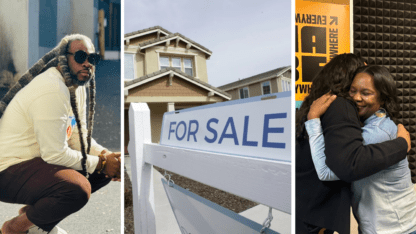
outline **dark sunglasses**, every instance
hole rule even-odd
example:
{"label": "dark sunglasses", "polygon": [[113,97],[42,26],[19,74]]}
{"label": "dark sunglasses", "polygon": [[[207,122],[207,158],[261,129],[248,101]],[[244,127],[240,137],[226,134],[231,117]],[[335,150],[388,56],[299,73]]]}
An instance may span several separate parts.
{"label": "dark sunglasses", "polygon": [[77,63],[81,64],[85,62],[88,58],[88,62],[93,65],[97,65],[99,63],[100,59],[101,58],[99,54],[95,53],[89,54],[89,55],[84,51],[80,50],[73,53],[69,53],[69,52],[66,54],[74,55],[74,58]]}

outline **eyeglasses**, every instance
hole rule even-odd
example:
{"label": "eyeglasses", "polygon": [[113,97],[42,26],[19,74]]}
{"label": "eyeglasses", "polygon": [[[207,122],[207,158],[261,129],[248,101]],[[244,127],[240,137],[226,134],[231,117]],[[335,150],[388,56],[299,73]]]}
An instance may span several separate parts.
{"label": "eyeglasses", "polygon": [[99,54],[96,53],[88,54],[84,51],[80,50],[73,53],[68,52],[67,54],[74,55],[74,58],[77,63],[81,64],[85,62],[88,58],[88,62],[93,65],[97,65],[99,63],[100,59],[101,58]]}

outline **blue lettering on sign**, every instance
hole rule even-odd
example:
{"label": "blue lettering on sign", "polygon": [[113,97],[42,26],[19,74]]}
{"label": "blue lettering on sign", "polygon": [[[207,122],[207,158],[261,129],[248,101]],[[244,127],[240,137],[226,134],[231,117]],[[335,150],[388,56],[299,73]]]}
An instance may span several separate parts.
{"label": "blue lettering on sign", "polygon": [[[184,121],[183,121],[179,122],[179,123],[176,128],[176,133],[175,133],[177,140],[182,141],[186,134],[186,125]],[[178,135],[178,130],[179,126],[180,126],[183,125],[184,127],[183,135],[180,137]]]}
{"label": "blue lettering on sign", "polygon": [[[227,121],[223,131],[219,140],[218,144],[221,144],[224,138],[232,138],[234,139],[234,143],[235,145],[239,145],[237,136],[235,127],[234,122],[232,117],[229,117]],[[227,131],[229,126],[231,126],[231,129],[232,133],[230,134],[226,134]]]}
{"label": "blue lettering on sign", "polygon": [[[286,143],[282,142],[269,142],[269,134],[284,133],[284,127],[270,127],[270,121],[274,119],[282,119],[287,118],[287,113],[274,113],[264,115],[263,133],[262,138],[262,142],[261,146],[269,148],[279,148],[283,149],[286,147]],[[188,126],[185,121],[180,121],[177,125],[177,122],[170,122],[169,129],[168,140],[170,140],[171,133],[174,133],[178,141],[182,141],[187,134],[187,140],[188,142],[193,139],[194,142],[198,142],[197,139],[197,134],[199,130],[199,123],[197,119],[189,120]],[[227,138],[233,139],[235,145],[239,145],[239,142],[235,125],[233,117],[228,117],[227,121],[224,127],[218,142],[218,144],[222,144],[223,140]],[[242,139],[242,145],[245,146],[258,147],[259,142],[254,139],[249,140],[249,120],[250,116],[246,115],[248,116],[244,116],[244,123]],[[218,133],[213,124],[218,124],[220,120],[216,118],[212,118],[207,121],[206,128],[212,135],[210,139],[209,136],[205,136],[204,139],[207,143],[214,143],[218,138]],[[183,126],[183,132],[179,133],[178,130],[182,130],[180,126]]]}
{"label": "blue lettering on sign", "polygon": [[[196,141],[197,143],[196,134],[197,133],[199,128],[199,124],[197,120],[191,120],[189,121],[189,125],[188,134],[187,141],[189,141],[191,135],[193,135],[195,143]],[[193,131],[191,131],[192,127],[192,124],[195,124],[196,126],[195,130]]]}
{"label": "blue lettering on sign", "polygon": [[242,146],[243,145],[248,146],[252,146],[257,147],[258,143],[257,141],[249,141],[247,140],[248,130],[249,120],[249,116],[245,116],[244,123],[243,140]]}
{"label": "blue lettering on sign", "polygon": [[213,134],[213,138],[211,139],[209,139],[206,135],[204,138],[206,142],[210,143],[214,143],[216,141],[217,137],[217,131],[210,126],[211,123],[213,122],[217,124],[218,124],[219,120],[215,118],[212,118],[208,120],[207,125],[207,130]]}
{"label": "blue lettering on sign", "polygon": [[264,117],[263,136],[263,140],[262,145],[263,147],[276,148],[285,148],[285,143],[269,142],[268,139],[268,134],[271,133],[282,133],[284,132],[284,128],[273,128],[269,127],[269,121],[272,119],[287,118],[287,113],[276,113],[274,114],[266,114]]}
{"label": "blue lettering on sign", "polygon": [[172,125],[176,125],[176,122],[171,122],[170,125],[169,131],[168,140],[170,140],[170,135],[172,132],[176,132],[172,129]]}

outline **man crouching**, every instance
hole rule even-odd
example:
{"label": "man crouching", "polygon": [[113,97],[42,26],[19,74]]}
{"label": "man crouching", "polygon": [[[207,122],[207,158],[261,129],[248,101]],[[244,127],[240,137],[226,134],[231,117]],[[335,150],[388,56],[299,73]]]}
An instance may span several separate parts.
{"label": "man crouching", "polygon": [[[112,153],[92,139],[95,102],[95,66],[98,62],[100,57],[96,53],[90,38],[77,34],[64,37],[60,44],[42,58],[20,78],[17,84],[13,86],[0,102],[0,201],[10,203],[27,204],[19,212],[19,216],[5,222],[1,228],[2,234],[33,233],[40,231],[50,233],[67,233],[55,226],[66,217],[82,208],[88,201],[90,194],[105,186],[112,180],[120,180],[120,153]],[[86,115],[87,97],[86,85],[89,85],[88,124]]]}

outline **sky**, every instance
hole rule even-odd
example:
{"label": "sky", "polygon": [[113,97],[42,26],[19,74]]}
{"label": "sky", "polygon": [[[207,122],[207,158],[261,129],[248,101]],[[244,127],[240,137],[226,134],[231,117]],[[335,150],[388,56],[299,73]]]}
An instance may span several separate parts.
{"label": "sky", "polygon": [[291,64],[291,0],[285,0],[197,0],[124,0],[124,34],[156,26],[160,26],[173,33],[178,32],[212,51],[211,58],[207,60],[208,82],[215,87],[229,83]]}

